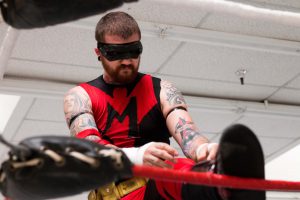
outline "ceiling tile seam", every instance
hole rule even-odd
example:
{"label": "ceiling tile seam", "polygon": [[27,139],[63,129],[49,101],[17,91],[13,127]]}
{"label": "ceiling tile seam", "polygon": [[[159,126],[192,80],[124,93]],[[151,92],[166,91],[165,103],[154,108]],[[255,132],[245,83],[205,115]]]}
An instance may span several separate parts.
{"label": "ceiling tile seam", "polygon": [[219,133],[215,135],[209,140],[212,141],[219,142],[219,138],[222,133]]}
{"label": "ceiling tile seam", "polygon": [[274,136],[264,135],[259,136],[264,139],[269,139],[284,140],[293,140],[294,142],[295,139],[298,140],[298,137],[286,137]]}
{"label": "ceiling tile seam", "polygon": [[[80,82],[76,81],[77,82],[71,81],[67,81],[60,79],[54,79],[56,78],[49,79],[41,78],[34,76],[35,77],[31,76],[22,77],[14,75],[8,75],[4,76],[4,79],[8,79],[12,80],[12,79],[24,81],[40,81],[58,84],[65,84],[77,86],[76,85]],[[18,90],[20,88],[14,87],[9,86],[3,87],[1,85],[0,83],[0,88],[6,88]],[[36,93],[36,91],[33,89],[25,88],[21,88],[26,90],[28,91],[32,91],[30,92]],[[56,94],[65,94],[59,91],[52,91]],[[37,92],[48,93],[47,91],[41,91],[41,89],[36,89],[37,90],[38,90]]]}
{"label": "ceiling tile seam", "polygon": [[96,69],[97,66],[93,67],[93,66],[82,65],[74,64],[69,63],[71,64],[65,63],[56,62],[41,60],[35,60],[23,58],[12,57],[9,59],[19,61],[23,61],[37,63],[50,64],[63,65],[71,67],[73,66],[74,67],[88,68],[92,69]]}
{"label": "ceiling tile seam", "polygon": [[272,113],[272,111],[266,112],[262,110],[261,111],[255,110],[256,111],[248,109],[246,111],[248,116],[266,116],[264,117],[271,116],[275,116],[279,118],[290,119],[300,119],[300,112],[299,114],[293,113],[286,113],[273,111]]}
{"label": "ceiling tile seam", "polygon": [[201,26],[204,22],[205,23],[212,13],[213,12],[207,12],[200,20],[198,24],[197,24],[195,28],[201,28]]}
{"label": "ceiling tile seam", "polygon": [[[241,115],[241,114],[249,116],[258,116],[256,115],[265,116],[274,116],[289,119],[300,119],[300,113],[295,111],[296,112],[280,111],[272,109],[268,109],[268,107],[260,108],[254,108],[247,106],[239,106],[238,104],[230,106],[222,107],[205,106],[204,104],[200,105],[195,105],[192,103],[187,105],[191,109],[195,110],[193,111],[199,110],[203,111],[209,109],[209,111],[214,111],[212,112],[219,113],[234,114]],[[265,103],[261,102],[259,103],[263,104]],[[300,108],[300,106],[297,107]]]}
{"label": "ceiling tile seam", "polygon": [[201,127],[199,128],[200,130],[200,134],[214,135],[219,134],[219,132],[209,131],[201,131]]}
{"label": "ceiling tile seam", "polygon": [[285,86],[287,87],[283,87],[286,89],[298,91],[300,90],[300,86],[299,88],[290,86]]}
{"label": "ceiling tile seam", "polygon": [[36,97],[45,97],[53,99],[60,99],[66,93],[64,92],[52,92],[46,91],[45,93],[45,90],[39,89],[31,90],[33,89],[24,88],[20,89],[19,87],[5,87],[5,88],[0,86],[0,90],[3,90],[13,92],[13,94],[24,95],[28,95]]}
{"label": "ceiling tile seam", "polygon": [[30,121],[43,122],[58,123],[56,124],[61,123],[62,123],[67,125],[65,121],[61,120],[63,121],[54,120],[40,119],[29,117],[27,117],[23,120],[26,121]]}
{"label": "ceiling tile seam", "polygon": [[299,77],[300,77],[300,73],[297,74],[289,80],[280,86],[272,93],[264,99],[263,100],[263,101],[268,100],[278,92],[282,89],[286,89],[289,87],[286,87],[287,85]]}
{"label": "ceiling tile seam", "polygon": [[239,122],[243,117],[244,119],[244,114],[239,114],[241,115],[237,116],[236,120],[235,118],[231,123],[230,122],[228,126],[234,125],[235,124],[239,124]]}
{"label": "ceiling tile seam", "polygon": [[28,105],[28,108],[25,113],[23,119],[22,117],[21,123],[18,124],[18,127],[15,132],[12,136],[10,140],[14,140],[22,125],[24,121],[24,120],[29,113],[31,109],[36,101],[36,97],[35,99],[34,97],[31,103],[29,107]]}
{"label": "ceiling tile seam", "polygon": [[[240,82],[229,81],[225,80],[210,79],[199,77],[195,77],[185,76],[169,74],[161,73],[157,72],[156,75],[166,76],[170,76],[183,79],[190,79],[197,80],[208,81],[222,83],[227,83],[236,85],[240,85],[243,86],[240,83]],[[274,89],[279,87],[280,86],[275,86],[259,84],[249,83],[245,82],[244,86],[245,85],[253,86],[264,87],[274,88]],[[237,80],[239,81],[238,77]]]}
{"label": "ceiling tile seam", "polygon": [[167,64],[175,55],[185,44],[187,42],[180,42],[179,44],[175,49],[165,60],[158,68],[153,74],[156,75],[160,72],[158,71],[161,71]]}

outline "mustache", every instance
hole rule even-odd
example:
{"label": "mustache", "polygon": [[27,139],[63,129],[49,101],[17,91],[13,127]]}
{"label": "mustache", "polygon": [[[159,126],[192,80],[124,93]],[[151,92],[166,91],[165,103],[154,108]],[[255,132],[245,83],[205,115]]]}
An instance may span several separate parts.
{"label": "mustache", "polygon": [[126,64],[122,64],[118,66],[121,68],[133,68],[135,67],[131,64],[127,65]]}

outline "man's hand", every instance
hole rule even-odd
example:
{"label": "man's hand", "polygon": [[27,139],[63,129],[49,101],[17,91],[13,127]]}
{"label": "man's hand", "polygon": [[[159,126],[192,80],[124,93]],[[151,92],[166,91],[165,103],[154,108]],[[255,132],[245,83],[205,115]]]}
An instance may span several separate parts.
{"label": "man's hand", "polygon": [[146,150],[145,150],[143,158],[143,163],[144,165],[155,166],[165,168],[171,168],[171,165],[167,164],[165,161],[167,160],[173,162],[175,162],[175,156],[178,156],[178,153],[176,149],[167,144],[159,142],[152,142]]}
{"label": "man's hand", "polygon": [[197,148],[196,152],[196,156],[197,162],[205,160],[213,160],[217,157],[216,156],[218,149],[219,145],[216,143],[203,143]]}

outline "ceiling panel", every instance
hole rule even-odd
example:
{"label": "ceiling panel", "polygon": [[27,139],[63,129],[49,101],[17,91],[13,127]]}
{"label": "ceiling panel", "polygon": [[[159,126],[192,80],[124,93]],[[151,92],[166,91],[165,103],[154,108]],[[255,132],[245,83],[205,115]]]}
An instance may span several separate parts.
{"label": "ceiling panel", "polygon": [[21,78],[8,78],[8,77],[1,81],[0,82],[0,90],[2,91],[6,91],[10,92],[14,94],[28,96],[32,97],[32,96],[36,97],[41,96],[46,97],[52,99],[62,98],[63,95],[70,89],[76,85],[68,84],[66,84],[58,82],[52,82],[44,80],[40,80]]}
{"label": "ceiling panel", "polygon": [[215,14],[210,16],[201,24],[201,28],[205,29],[222,31],[223,32],[237,33],[241,34],[258,36],[272,38],[276,38],[280,39],[289,40],[300,41],[300,27],[289,26],[270,22],[260,18],[260,20],[251,20],[247,18],[238,17],[234,15]]}
{"label": "ceiling panel", "polygon": [[243,118],[242,118],[237,122],[247,125],[252,128],[257,135],[262,136],[267,136],[272,137],[289,139],[294,138],[299,138],[300,136],[300,117],[295,116],[291,116],[269,115],[270,114],[265,115],[261,113],[256,113],[258,114],[246,112]]}
{"label": "ceiling panel", "polygon": [[[277,138],[267,137],[259,137],[259,139],[263,148],[264,154],[266,157],[267,158],[271,156],[276,154],[277,152],[281,151],[284,147],[288,146],[292,143],[294,139]],[[268,161],[269,160],[265,161],[268,162]]]}
{"label": "ceiling panel", "polygon": [[274,94],[269,98],[270,101],[275,102],[279,102],[285,104],[289,104],[300,105],[300,89],[290,89],[282,88]]}
{"label": "ceiling panel", "polygon": [[268,14],[257,13],[247,14],[249,13],[243,14],[236,10],[231,13],[222,14],[221,12],[216,12],[212,14],[201,24],[201,28],[226,32],[241,33],[247,35],[253,35],[272,38],[277,38],[289,40],[293,40],[300,41],[300,27],[290,26],[280,22],[280,20],[272,20],[272,13],[268,11],[272,10],[276,10],[294,12],[300,13],[299,1],[295,0],[291,1],[255,0],[234,0],[234,2],[243,3],[260,8],[264,8],[267,9]]}
{"label": "ceiling panel", "polygon": [[69,131],[65,122],[57,122],[47,121],[29,120],[24,120],[22,124],[17,132],[15,136],[12,140],[14,142],[18,142],[22,140],[23,139],[35,136],[41,136],[50,135],[55,136],[53,135],[64,136],[69,136]]}
{"label": "ceiling panel", "polygon": [[[285,83],[296,76],[294,75],[300,73],[299,62],[300,64],[300,56],[286,55],[281,55],[274,53],[249,50],[245,49],[241,51],[240,49],[220,46],[212,46],[203,44],[187,43],[175,53],[177,54],[166,64],[164,68],[160,70],[160,73],[180,76],[184,74],[185,76],[205,79],[222,81],[239,82],[239,78],[235,73],[240,69],[246,69],[248,71],[245,77],[245,82],[253,84],[275,86],[279,86]],[[285,64],[289,62],[289,66]]]}
{"label": "ceiling panel", "polygon": [[76,83],[83,82],[91,80],[99,76],[103,72],[102,67],[99,63],[97,67],[84,66],[56,63],[33,60],[11,59],[8,64],[9,66],[5,74],[7,76],[22,77],[35,78],[39,79],[65,82]]}
{"label": "ceiling panel", "polygon": [[244,3],[247,4],[260,6],[267,7],[271,8],[276,7],[277,9],[286,10],[300,9],[300,2],[297,0],[231,0],[231,1]]}
{"label": "ceiling panel", "polygon": [[216,133],[216,134],[220,133],[229,125],[238,119],[239,119],[240,115],[234,112],[229,110],[223,110],[205,109],[201,108],[189,107],[189,112],[194,120],[195,123],[198,127],[201,133]]}
{"label": "ceiling panel", "polygon": [[157,37],[143,37],[143,34],[142,36],[143,49],[143,53],[141,56],[141,61],[140,70],[144,72],[152,73],[157,71],[160,66],[168,59],[177,48],[180,43],[179,41],[169,40],[165,40],[161,38]]}
{"label": "ceiling panel", "polygon": [[94,47],[96,47],[96,42],[94,38],[94,30],[83,29],[58,25],[59,26],[53,26],[41,29],[32,29],[21,32],[18,39],[12,54],[13,58],[31,59],[35,60],[52,62],[57,63],[80,65],[97,67],[98,60],[94,52]]}
{"label": "ceiling panel", "polygon": [[299,76],[286,85],[286,87],[292,88],[296,89],[294,88],[299,89],[300,89],[300,74],[297,75]]}
{"label": "ceiling panel", "polygon": [[49,121],[58,122],[65,122],[64,114],[63,109],[63,98],[61,99],[54,99],[40,98],[36,98],[33,104],[26,117],[26,119],[35,120]]}
{"label": "ceiling panel", "polygon": [[[117,11],[121,10],[126,12],[133,16],[136,19],[140,21],[147,21],[155,23],[166,24],[175,24],[183,26],[193,26],[191,27],[197,26],[202,19],[206,14],[205,10],[199,10],[198,8],[192,7],[188,5],[182,4],[178,5],[177,3],[172,4],[161,1],[143,0],[136,3],[129,4],[125,4],[121,7],[113,10]],[[91,17],[82,20],[97,22],[102,15]]]}
{"label": "ceiling panel", "polygon": [[174,85],[186,95],[192,95],[206,97],[212,97],[230,99],[236,99],[254,101],[261,101],[265,99],[278,89],[274,87],[267,87],[251,85],[247,83],[247,78],[245,81],[245,85],[241,85],[240,83],[230,83],[226,82],[216,81],[197,79],[186,77],[178,77],[174,76],[158,75],[162,78],[174,83]]}
{"label": "ceiling panel", "polygon": [[4,38],[5,37],[8,26],[2,22],[0,22],[0,40],[1,42]]}

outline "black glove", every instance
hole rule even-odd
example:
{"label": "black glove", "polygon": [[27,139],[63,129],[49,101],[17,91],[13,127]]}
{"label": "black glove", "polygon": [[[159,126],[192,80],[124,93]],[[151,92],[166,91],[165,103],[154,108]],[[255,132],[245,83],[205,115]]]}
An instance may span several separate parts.
{"label": "black glove", "polygon": [[16,146],[12,145],[0,138],[1,142],[9,146],[11,150],[9,151],[10,158],[2,164],[0,180],[0,189],[3,195],[14,200],[38,200],[68,196],[73,195],[94,189],[106,184],[123,179],[132,177],[131,169],[132,165],[123,152],[115,149],[105,147],[96,143],[87,140],[68,137],[48,136],[36,137],[25,139]]}
{"label": "black glove", "polygon": [[15,28],[22,29],[28,29],[58,24],[101,13],[120,6],[125,2],[133,2],[138,0],[3,0],[0,4],[3,18],[5,22]]}

